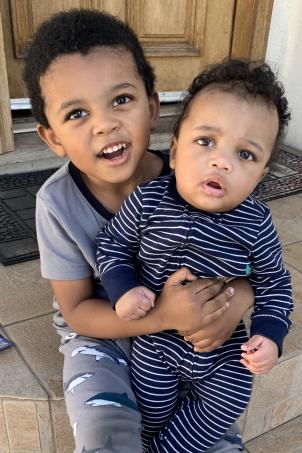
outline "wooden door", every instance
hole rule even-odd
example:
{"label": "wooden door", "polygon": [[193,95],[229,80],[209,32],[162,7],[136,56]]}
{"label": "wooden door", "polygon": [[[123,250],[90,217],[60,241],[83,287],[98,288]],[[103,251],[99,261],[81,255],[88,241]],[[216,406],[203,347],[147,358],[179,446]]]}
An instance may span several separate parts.
{"label": "wooden door", "polygon": [[146,55],[155,69],[157,77],[157,91],[175,91],[184,90],[192,79],[205,64],[217,62],[229,55],[263,58],[266,46],[267,31],[271,12],[272,0],[51,0],[1,0],[9,89],[11,98],[26,97],[26,92],[22,79],[23,54],[26,43],[31,37],[41,21],[57,11],[74,7],[94,8],[110,12],[128,23],[136,32],[144,47]]}
{"label": "wooden door", "polygon": [[225,57],[230,56],[263,59],[265,54],[273,0],[0,0],[0,19],[2,23],[3,35],[0,28],[0,61],[4,62],[0,69],[1,102],[0,109],[0,154],[13,149],[13,138],[10,122],[10,98],[22,98],[28,96],[22,79],[23,59],[25,46],[41,22],[50,15],[58,11],[73,8],[92,8],[106,11],[117,16],[130,25],[136,32],[143,45],[146,55],[155,69],[157,77],[157,91],[183,91],[203,66],[220,61]]}

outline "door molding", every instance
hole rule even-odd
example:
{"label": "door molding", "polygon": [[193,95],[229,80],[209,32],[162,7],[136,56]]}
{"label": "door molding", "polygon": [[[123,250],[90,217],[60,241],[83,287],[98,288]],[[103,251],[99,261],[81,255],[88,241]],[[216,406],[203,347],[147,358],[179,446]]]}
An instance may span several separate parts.
{"label": "door molding", "polygon": [[236,4],[234,18],[233,35],[231,51],[231,56],[235,58],[244,58],[254,60],[264,60],[266,52],[273,4],[273,0],[236,0]]}
{"label": "door molding", "polygon": [[0,87],[1,85],[0,94],[0,154],[7,152],[14,151],[15,147],[12,126],[12,119],[10,107],[10,100],[8,83],[6,61],[4,47],[3,33],[1,11],[0,12]]}

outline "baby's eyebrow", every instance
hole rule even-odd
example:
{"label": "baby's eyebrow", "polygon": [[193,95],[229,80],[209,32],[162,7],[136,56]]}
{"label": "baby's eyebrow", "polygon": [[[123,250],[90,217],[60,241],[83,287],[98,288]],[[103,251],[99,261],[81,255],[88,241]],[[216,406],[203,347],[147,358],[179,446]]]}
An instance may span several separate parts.
{"label": "baby's eyebrow", "polygon": [[264,151],[260,144],[256,142],[255,141],[250,139],[247,139],[245,140],[253,146],[256,147],[259,151],[263,153]]}
{"label": "baby's eyebrow", "polygon": [[[221,133],[222,129],[221,129],[218,127],[210,125],[203,124],[195,127],[193,130],[198,130],[208,132],[212,132]],[[242,140],[243,140],[259,150],[262,154],[264,151],[261,145],[253,140],[251,139],[246,138],[242,138]]]}

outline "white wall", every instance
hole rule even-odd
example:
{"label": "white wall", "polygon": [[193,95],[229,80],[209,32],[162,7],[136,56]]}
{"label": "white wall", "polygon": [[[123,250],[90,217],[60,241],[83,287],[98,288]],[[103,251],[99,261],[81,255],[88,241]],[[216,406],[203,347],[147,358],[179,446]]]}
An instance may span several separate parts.
{"label": "white wall", "polygon": [[283,82],[292,115],[292,118],[289,124],[288,132],[284,142],[288,145],[302,151],[302,0],[274,0],[273,10],[266,56],[266,60],[278,73],[279,79]]}

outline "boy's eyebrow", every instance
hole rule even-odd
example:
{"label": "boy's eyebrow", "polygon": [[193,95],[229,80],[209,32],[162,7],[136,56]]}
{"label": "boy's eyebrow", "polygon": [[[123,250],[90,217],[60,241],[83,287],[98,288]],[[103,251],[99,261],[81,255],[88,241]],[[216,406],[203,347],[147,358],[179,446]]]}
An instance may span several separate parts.
{"label": "boy's eyebrow", "polygon": [[200,126],[196,126],[193,130],[201,130],[210,131],[221,132],[221,129],[217,127],[208,125],[198,125]]}
{"label": "boy's eyebrow", "polygon": [[[200,126],[196,126],[193,130],[202,130],[211,132],[215,132],[220,133],[221,131],[221,129],[217,127],[208,125],[198,125]],[[244,140],[250,144],[255,147],[261,152],[263,153],[264,151],[261,145],[253,140],[251,139],[245,138]]]}
{"label": "boy's eyebrow", "polygon": [[[84,102],[84,99],[78,98],[74,99],[73,99],[63,102],[58,110],[58,113],[61,113],[60,112],[70,108],[71,107],[77,105],[77,106],[83,102]],[[110,91],[114,92],[120,89],[132,88],[136,88],[136,86],[128,82],[124,82],[119,84],[113,85],[110,89]]]}

